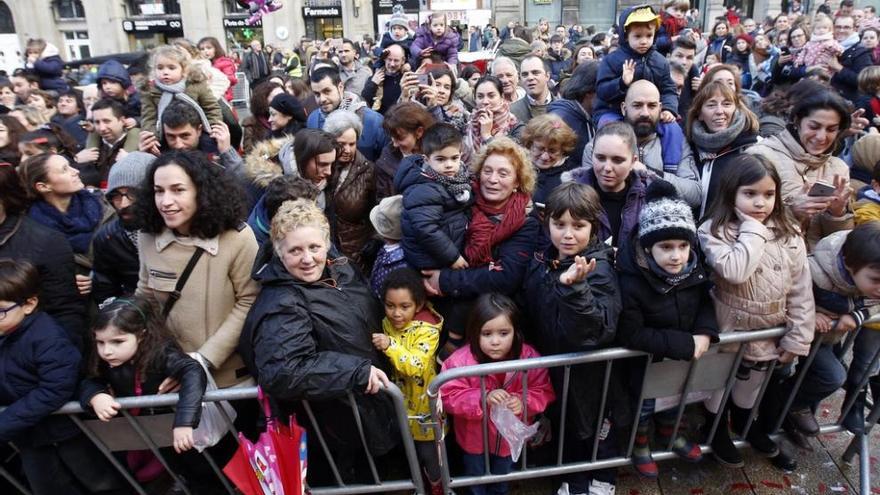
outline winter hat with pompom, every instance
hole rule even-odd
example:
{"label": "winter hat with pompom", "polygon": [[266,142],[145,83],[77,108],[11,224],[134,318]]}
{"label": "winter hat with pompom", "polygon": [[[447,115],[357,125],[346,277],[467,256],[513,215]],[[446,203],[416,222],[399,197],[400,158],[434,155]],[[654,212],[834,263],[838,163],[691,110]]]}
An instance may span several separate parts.
{"label": "winter hat with pompom", "polygon": [[642,247],[648,249],[656,243],[664,240],[675,239],[686,240],[692,244],[696,245],[696,227],[692,211],[689,205],[680,198],[675,188],[671,183],[661,180],[654,180],[646,190],[645,203],[639,214],[639,242]]}

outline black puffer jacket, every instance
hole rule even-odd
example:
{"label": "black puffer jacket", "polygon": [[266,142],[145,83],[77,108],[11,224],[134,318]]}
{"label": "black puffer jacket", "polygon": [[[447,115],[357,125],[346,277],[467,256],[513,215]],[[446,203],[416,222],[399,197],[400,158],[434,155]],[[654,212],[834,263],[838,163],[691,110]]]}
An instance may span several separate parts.
{"label": "black puffer jacket", "polygon": [[[542,355],[547,355],[596,350],[613,342],[621,306],[620,293],[617,277],[613,267],[612,249],[601,243],[595,241],[580,254],[586,258],[596,260],[596,267],[583,282],[569,286],[560,283],[559,278],[571,265],[573,258],[557,262],[557,250],[552,246],[542,253],[536,253],[529,267],[520,296],[520,307],[526,308],[531,333],[527,339],[535,344]],[[603,379],[604,366],[598,363],[571,367],[568,419],[578,437],[584,439],[590,438],[595,430],[601,397],[600,385]],[[557,396],[562,396],[563,368],[551,368],[551,376]],[[621,417],[624,412],[615,408],[615,417]],[[609,391],[609,399],[614,399],[613,394]],[[613,409],[615,400],[608,403]]]}
{"label": "black puffer jacket", "polygon": [[365,395],[371,366],[385,367],[383,358],[371,344],[371,333],[381,331],[381,310],[367,283],[350,264],[328,262],[322,280],[312,283],[303,283],[293,278],[270,249],[263,249],[255,264],[254,278],[263,286],[247,317],[242,331],[238,350],[248,368],[263,389],[287,410],[294,408],[297,401],[308,399],[313,410],[325,428],[322,432],[332,447],[360,445],[353,423],[346,393],[353,392],[372,453],[378,455],[387,452],[398,442],[399,434],[391,401],[386,394]]}
{"label": "black puffer jacket", "polygon": [[708,335],[714,343],[718,341],[718,330],[713,306],[709,293],[709,279],[698,249],[692,250],[691,256],[697,256],[696,265],[688,278],[672,287],[649,269],[644,251],[640,247],[637,240],[632,241],[627,252],[618,252],[617,260],[622,294],[623,307],[618,326],[617,340],[620,346],[652,353],[656,362],[665,358],[688,360],[692,358],[694,350],[693,335]]}
{"label": "black puffer jacket", "polygon": [[470,196],[471,200],[463,203],[458,201],[443,185],[424,176],[421,169],[427,166],[423,155],[409,155],[401,163],[394,180],[395,189],[403,195],[403,210],[401,215],[402,243],[407,262],[415,269],[434,269],[450,267],[463,253],[465,234],[468,223],[468,211],[475,195],[471,192]]}
{"label": "black puffer jacket", "polygon": [[[207,379],[205,371],[197,361],[186,354],[173,342],[164,343],[164,349],[148,367],[146,372],[141,378],[141,395],[157,395],[159,386],[167,377],[173,377],[180,382],[179,398],[175,408],[174,427],[198,427],[202,410],[201,403],[206,389]],[[99,367],[100,376],[84,380],[81,385],[79,397],[81,405],[86,411],[91,411],[90,400],[99,393],[111,393],[115,397],[129,397],[137,395],[135,389],[135,368],[131,361],[112,369],[103,361]],[[141,409],[141,416],[165,412],[170,408]]]}
{"label": "black puffer jacket", "polygon": [[93,266],[93,288],[92,292],[94,300],[99,303],[110,297],[128,296],[134,293],[137,286],[139,275],[139,261],[137,247],[128,235],[118,218],[98,228],[93,240],[94,261]]}
{"label": "black puffer jacket", "polygon": [[70,334],[77,346],[81,350],[86,324],[86,300],[78,293],[75,282],[76,266],[72,249],[63,235],[39,224],[26,216],[10,215],[0,226],[0,258],[10,258],[16,260],[25,260],[35,265],[39,272],[41,279],[39,298],[41,309],[50,315]]}

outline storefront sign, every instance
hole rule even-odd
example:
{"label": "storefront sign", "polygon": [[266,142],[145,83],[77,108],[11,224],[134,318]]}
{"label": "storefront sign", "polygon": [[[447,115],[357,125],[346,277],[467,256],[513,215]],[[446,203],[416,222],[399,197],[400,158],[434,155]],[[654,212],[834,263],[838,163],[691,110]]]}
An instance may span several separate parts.
{"label": "storefront sign", "polygon": [[438,11],[454,11],[458,10],[462,11],[473,10],[477,9],[477,0],[431,0],[430,5],[431,10]]}
{"label": "storefront sign", "polygon": [[316,18],[337,17],[341,17],[341,7],[303,7],[302,9],[304,18]]}
{"label": "storefront sign", "polygon": [[122,21],[124,31],[130,33],[159,33],[182,32],[182,21],[178,19],[126,19]]}
{"label": "storefront sign", "polygon": [[224,18],[223,23],[225,28],[257,28],[262,27],[262,20],[260,19],[256,21],[253,25],[246,24],[246,18]]}
{"label": "storefront sign", "polygon": [[394,6],[399,4],[403,6],[405,12],[417,12],[421,9],[420,0],[374,0],[374,14],[391,14]]}

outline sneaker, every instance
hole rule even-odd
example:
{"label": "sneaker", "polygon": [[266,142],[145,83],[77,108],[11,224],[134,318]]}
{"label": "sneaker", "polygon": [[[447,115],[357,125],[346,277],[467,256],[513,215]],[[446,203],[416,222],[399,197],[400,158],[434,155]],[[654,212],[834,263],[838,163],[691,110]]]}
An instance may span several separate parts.
{"label": "sneaker", "polygon": [[567,482],[563,482],[558,490],[557,489],[556,495],[571,495],[569,489],[569,485]]}
{"label": "sneaker", "polygon": [[588,495],[614,495],[616,488],[615,484],[596,480],[592,480],[589,489]]}

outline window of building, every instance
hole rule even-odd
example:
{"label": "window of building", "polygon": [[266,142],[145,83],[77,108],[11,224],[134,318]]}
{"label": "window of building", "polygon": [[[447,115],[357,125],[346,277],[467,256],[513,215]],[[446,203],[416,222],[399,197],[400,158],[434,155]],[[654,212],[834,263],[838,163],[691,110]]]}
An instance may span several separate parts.
{"label": "window of building", "polygon": [[58,19],[80,19],[85,18],[85,12],[81,0],[54,0],[54,8]]}
{"label": "window of building", "polygon": [[87,31],[65,31],[64,34],[65,41],[64,42],[66,50],[70,60],[76,60],[89,57],[91,56],[90,43],[89,36]]}
{"label": "window of building", "polygon": [[180,15],[180,6],[178,0],[128,0],[128,7],[130,15],[137,16],[164,15]]}
{"label": "window of building", "polygon": [[15,34],[15,28],[14,23],[11,12],[9,8],[4,1],[0,1],[0,34]]}
{"label": "window of building", "polygon": [[224,0],[225,8],[225,12],[228,14],[249,14],[249,9],[239,4],[237,0]]}

